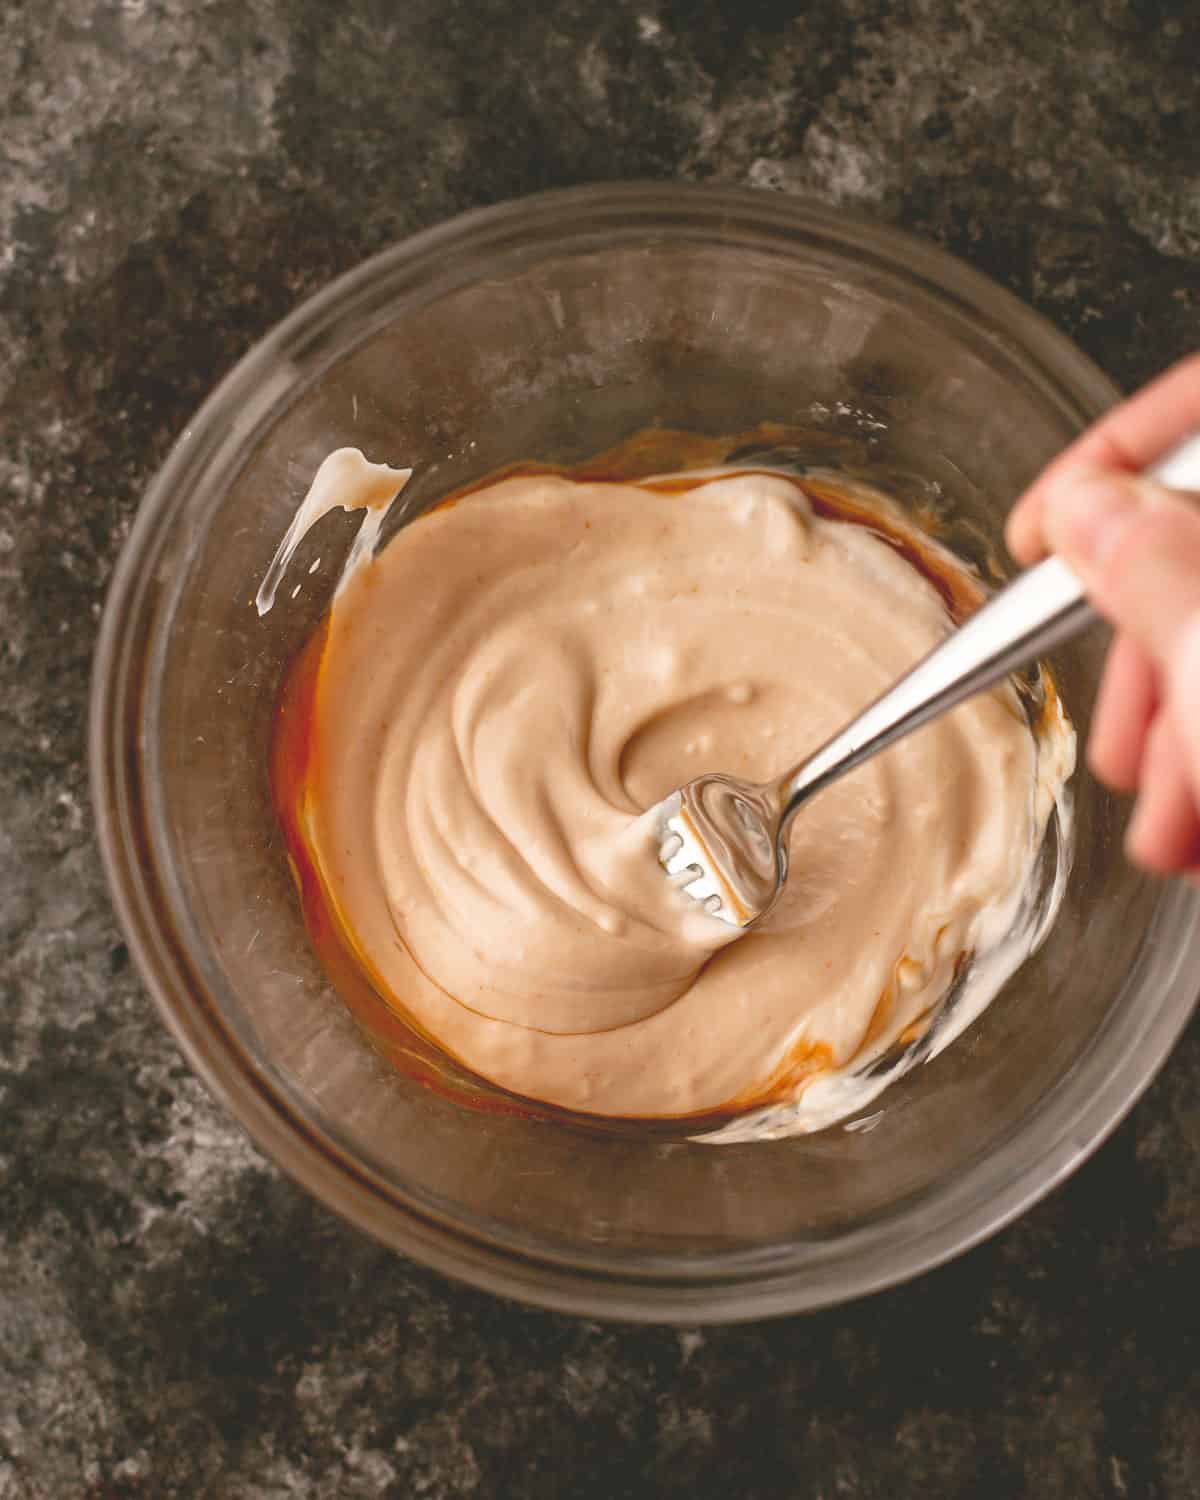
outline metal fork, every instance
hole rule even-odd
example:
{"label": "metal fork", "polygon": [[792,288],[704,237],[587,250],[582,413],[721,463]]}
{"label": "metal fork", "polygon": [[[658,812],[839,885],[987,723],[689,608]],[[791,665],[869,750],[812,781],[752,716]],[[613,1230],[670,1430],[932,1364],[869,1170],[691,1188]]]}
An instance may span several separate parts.
{"label": "metal fork", "polygon": [[[1053,648],[1097,619],[1078,577],[1060,558],[1052,557],[1022,574],[989,600],[894,685],[812,755],[775,781],[761,785],[720,773],[708,773],[675,790],[655,808],[660,862],[669,877],[715,916],[742,930],[761,920],[776,903],[788,874],[787,834],[792,818],[811,797],[895,742]],[[1200,433],[1187,440],[1147,472],[1147,476],[1175,490],[1200,490]]]}

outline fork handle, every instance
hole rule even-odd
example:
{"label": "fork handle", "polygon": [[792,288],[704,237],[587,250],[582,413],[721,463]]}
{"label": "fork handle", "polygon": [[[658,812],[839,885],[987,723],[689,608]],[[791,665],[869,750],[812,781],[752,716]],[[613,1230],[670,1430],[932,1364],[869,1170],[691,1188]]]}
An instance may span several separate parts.
{"label": "fork handle", "polygon": [[[1077,576],[1059,557],[1052,557],[1023,573],[990,599],[860,715],[777,784],[782,834],[796,809],[811,796],[889,745],[975,694],[985,690],[1098,619]],[[1200,434],[1195,434],[1147,471],[1147,476],[1171,488],[1200,491]]]}

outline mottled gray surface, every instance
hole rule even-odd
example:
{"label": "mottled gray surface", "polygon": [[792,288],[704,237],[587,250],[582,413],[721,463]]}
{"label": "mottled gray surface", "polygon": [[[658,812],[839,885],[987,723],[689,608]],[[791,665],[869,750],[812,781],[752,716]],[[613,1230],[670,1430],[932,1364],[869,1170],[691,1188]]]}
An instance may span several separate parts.
{"label": "mottled gray surface", "polygon": [[298,299],[381,245],[461,209],[540,187],[614,177],[688,176],[819,193],[929,234],[1036,305],[1128,386],[1200,342],[1200,97],[1195,0],[1096,0],[1054,7],[1028,0],[613,0],[519,7],[491,0],[9,0],[0,19],[0,948],[0,1500],[85,1497],[624,1497],[1125,1497],[1182,1500],[1200,1495],[1200,1035],[1195,1026],[1135,1114],[1072,1183],[991,1243],[910,1287],[825,1316],[710,1332],[605,1328],[523,1310],[453,1286],[364,1242],[278,1176],[207,1099],[152,1014],[109,910],[92,838],[83,764],[89,652],[107,579],[145,481],[214,379]]}

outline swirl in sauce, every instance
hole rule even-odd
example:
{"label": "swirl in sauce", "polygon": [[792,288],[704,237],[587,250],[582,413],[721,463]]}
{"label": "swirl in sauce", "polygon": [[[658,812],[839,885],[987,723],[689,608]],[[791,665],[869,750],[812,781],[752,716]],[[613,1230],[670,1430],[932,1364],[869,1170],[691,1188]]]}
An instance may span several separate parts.
{"label": "swirl in sauce", "polygon": [[[1035,736],[1011,687],[975,698],[814,798],[793,825],[789,887],[765,926],[740,939],[669,890],[656,865],[642,813],[685,779],[716,768],[764,781],[822,741],[935,644],[952,624],[943,593],[876,529],[817,514],[805,485],[776,473],[749,472],[626,483],[582,482],[547,474],[503,479],[406,525],[376,558],[360,545],[291,695],[302,699],[306,751],[279,804],[326,921],[387,1005],[475,1073],[515,1094],[585,1114],[644,1119],[735,1114],[766,1103],[814,1103],[788,1113],[783,1131],[815,1129],[860,1107],[876,1090],[843,1084],[923,1024],[971,956],[987,982],[969,1009],[975,1015],[1030,949],[1034,928],[1021,919],[1049,812],[1073,765],[1073,733],[1058,710]],[[368,508],[371,529],[407,477],[344,449],[327,460],[270,576],[276,582],[305,526],[336,504]],[[961,601],[979,592],[949,556],[940,559]]]}

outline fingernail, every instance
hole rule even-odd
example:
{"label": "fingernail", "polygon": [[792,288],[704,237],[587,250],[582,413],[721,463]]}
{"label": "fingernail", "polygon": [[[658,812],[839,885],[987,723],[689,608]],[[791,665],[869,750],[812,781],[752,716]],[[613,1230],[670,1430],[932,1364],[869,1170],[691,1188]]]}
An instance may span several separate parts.
{"label": "fingernail", "polygon": [[1098,569],[1119,546],[1123,534],[1141,508],[1137,478],[1108,471],[1079,469],[1066,474],[1044,501],[1043,527],[1051,549],[1087,571]]}

